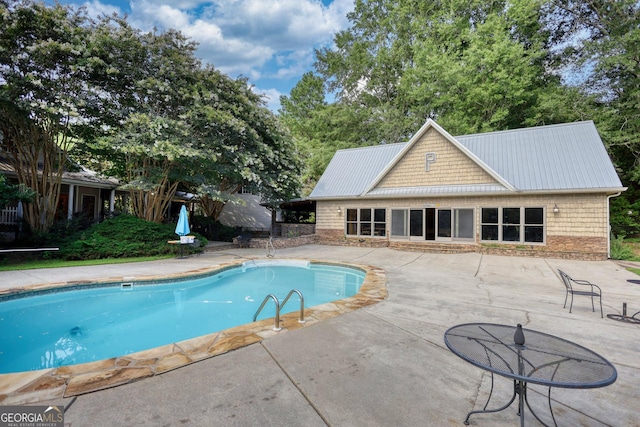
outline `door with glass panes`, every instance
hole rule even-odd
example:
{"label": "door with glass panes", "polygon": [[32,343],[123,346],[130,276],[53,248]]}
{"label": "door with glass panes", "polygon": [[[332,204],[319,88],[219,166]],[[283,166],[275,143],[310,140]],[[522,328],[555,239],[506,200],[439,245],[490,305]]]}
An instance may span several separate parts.
{"label": "door with glass panes", "polygon": [[[447,209],[425,208],[423,209],[408,209],[408,234],[410,240],[420,241],[423,240],[431,241],[474,240],[474,210],[470,208]],[[400,223],[405,216],[400,214],[403,212],[399,209],[392,217],[392,222],[397,218]],[[400,224],[392,225],[396,229],[402,229]]]}

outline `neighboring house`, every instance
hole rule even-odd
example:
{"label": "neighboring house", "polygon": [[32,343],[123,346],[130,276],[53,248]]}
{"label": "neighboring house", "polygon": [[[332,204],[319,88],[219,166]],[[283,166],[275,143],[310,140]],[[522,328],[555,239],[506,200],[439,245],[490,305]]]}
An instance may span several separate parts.
{"label": "neighboring house", "polygon": [[[113,212],[116,188],[119,184],[115,178],[106,178],[99,176],[96,172],[80,167],[78,171],[73,172],[67,171],[63,172],[60,198],[58,202],[56,220],[70,219],[75,215],[82,214],[88,218],[96,221],[100,220],[105,210]],[[0,211],[0,224],[12,224],[17,222],[18,209],[16,203]],[[6,176],[8,182],[16,183],[16,174],[12,166],[5,160],[0,157],[0,172]]]}
{"label": "neighboring house", "polygon": [[387,246],[400,249],[442,252],[475,252],[589,259],[607,259],[609,254],[609,200],[625,190],[614,168],[593,122],[589,121],[453,137],[431,119],[406,143],[338,150],[308,199],[316,200],[316,234],[318,243],[356,245]]}
{"label": "neighboring house", "polygon": [[235,227],[241,227],[248,231],[268,232],[271,227],[272,215],[270,210],[261,204],[261,197],[253,194],[247,193],[242,190],[236,195],[238,201],[234,203],[229,202],[225,204],[218,218],[223,225]]}

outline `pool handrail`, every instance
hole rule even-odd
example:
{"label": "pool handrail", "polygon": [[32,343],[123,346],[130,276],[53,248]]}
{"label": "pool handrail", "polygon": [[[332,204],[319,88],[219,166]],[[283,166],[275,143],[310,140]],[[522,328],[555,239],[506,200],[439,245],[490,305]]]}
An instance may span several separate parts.
{"label": "pool handrail", "polygon": [[300,317],[298,321],[298,323],[304,323],[306,322],[304,318],[304,298],[301,292],[297,289],[292,289],[287,296],[283,301],[280,307],[280,311],[282,309],[289,299],[294,293],[297,293],[299,297],[300,303]]}
{"label": "pool handrail", "polygon": [[276,296],[272,294],[268,294],[264,299],[253,318],[254,323],[256,320],[258,315],[269,299],[273,299],[276,305],[276,310],[274,326],[273,331],[279,331],[283,328],[280,327],[280,305],[278,300]]}

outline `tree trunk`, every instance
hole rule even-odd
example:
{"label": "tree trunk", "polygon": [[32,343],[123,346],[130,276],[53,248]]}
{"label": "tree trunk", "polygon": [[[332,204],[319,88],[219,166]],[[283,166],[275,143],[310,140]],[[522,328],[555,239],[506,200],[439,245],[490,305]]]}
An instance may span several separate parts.
{"label": "tree trunk", "polygon": [[[129,189],[130,201],[133,215],[151,222],[161,223],[164,219],[164,215],[179,185],[179,181],[173,182],[169,181],[170,165],[168,162],[159,162],[149,158],[138,158],[134,159],[128,159],[129,167],[126,169],[130,172],[128,177],[129,183],[139,182],[137,188]],[[150,182],[154,179],[150,176],[150,171],[159,171],[159,182]],[[136,161],[140,162],[141,167],[139,169],[134,167]]]}
{"label": "tree trunk", "polygon": [[[204,213],[207,217],[211,218],[215,221],[217,221],[227,201],[223,201],[218,198],[214,199],[208,194],[200,195],[200,203],[202,207]],[[236,193],[242,188],[242,185],[228,183],[230,182],[223,181],[220,185],[219,191],[231,194]]]}
{"label": "tree trunk", "polygon": [[20,112],[11,112],[3,108],[0,114],[1,129],[3,136],[0,151],[4,154],[16,173],[17,178],[19,183],[35,191],[37,195],[31,203],[25,204],[24,213],[24,218],[34,232],[47,232],[54,221],[60,194],[62,177],[67,163],[67,155],[68,141],[64,131],[65,126],[48,119],[38,123],[26,117],[22,117]]}

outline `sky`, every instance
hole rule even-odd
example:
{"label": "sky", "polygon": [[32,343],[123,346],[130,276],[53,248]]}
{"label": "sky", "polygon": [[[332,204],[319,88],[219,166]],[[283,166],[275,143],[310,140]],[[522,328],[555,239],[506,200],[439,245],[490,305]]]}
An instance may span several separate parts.
{"label": "sky", "polygon": [[265,96],[270,109],[275,112],[279,107],[279,96],[288,94],[304,73],[313,69],[314,49],[333,45],[333,34],[348,27],[347,13],[353,9],[353,0],[112,0],[58,0],[60,4],[85,7],[91,16],[118,14],[125,15],[131,25],[145,31],[169,29],[177,29],[198,44],[196,55],[204,62],[214,65],[216,69],[234,78],[241,76],[247,77],[254,91]]}

